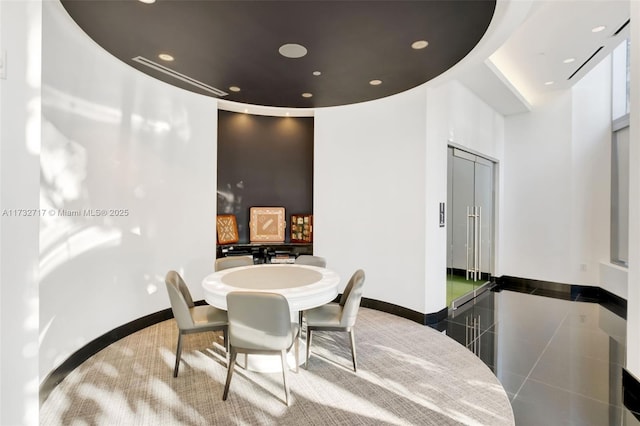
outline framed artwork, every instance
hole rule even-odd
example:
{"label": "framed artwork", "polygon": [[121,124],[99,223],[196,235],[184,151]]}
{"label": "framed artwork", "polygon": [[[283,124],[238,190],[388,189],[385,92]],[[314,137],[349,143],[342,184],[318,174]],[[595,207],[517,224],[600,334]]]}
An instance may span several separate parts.
{"label": "framed artwork", "polygon": [[238,229],[235,215],[217,215],[216,222],[217,239],[219,244],[230,244],[239,242]]}
{"label": "framed artwork", "polygon": [[250,207],[250,220],[249,224],[250,232],[250,242],[284,242],[286,222],[285,219],[285,211],[284,207]]}
{"label": "framed artwork", "polygon": [[313,215],[309,214],[291,214],[291,224],[290,239],[292,243],[308,243],[313,242]]}

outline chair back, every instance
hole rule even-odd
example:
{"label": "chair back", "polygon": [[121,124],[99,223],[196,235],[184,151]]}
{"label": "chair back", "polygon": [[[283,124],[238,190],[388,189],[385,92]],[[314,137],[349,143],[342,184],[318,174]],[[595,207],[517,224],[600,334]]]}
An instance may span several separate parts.
{"label": "chair back", "polygon": [[343,292],[339,301],[340,306],[344,306],[356,280],[360,279],[360,275],[364,276],[364,271],[360,270],[357,270],[351,277],[346,286]]}
{"label": "chair back", "polygon": [[300,255],[295,259],[295,263],[298,264],[314,266],[321,267],[326,267],[326,259],[322,257],[318,256],[310,255]]}
{"label": "chair back", "polygon": [[215,261],[215,272],[231,268],[239,267],[244,266],[249,266],[254,264],[253,257],[251,256],[230,256],[226,257],[218,258]]}
{"label": "chair back", "polygon": [[343,304],[341,299],[341,305],[343,305],[340,322],[341,326],[348,327],[355,325],[356,319],[362,296],[365,278],[365,274],[363,270],[359,269],[354,273],[345,289],[343,296],[345,299]]}
{"label": "chair back", "polygon": [[280,350],[289,348],[293,342],[293,334],[290,309],[285,297],[276,293],[235,291],[227,294],[227,307],[229,326],[229,341],[231,346],[245,349],[262,350]]}
{"label": "chair back", "polygon": [[194,305],[190,292],[181,276],[175,271],[169,271],[165,277],[165,281],[170,300],[172,311],[180,329],[188,329],[193,327],[194,325],[190,310]]}

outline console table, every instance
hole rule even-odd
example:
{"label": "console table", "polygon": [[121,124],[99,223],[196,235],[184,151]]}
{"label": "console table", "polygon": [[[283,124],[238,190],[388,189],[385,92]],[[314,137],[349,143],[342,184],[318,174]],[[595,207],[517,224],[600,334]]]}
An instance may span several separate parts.
{"label": "console table", "polygon": [[241,243],[237,244],[221,244],[217,245],[216,258],[231,256],[251,255],[254,259],[254,263],[259,264],[284,262],[288,259],[295,259],[298,255],[305,254],[313,255],[313,243]]}

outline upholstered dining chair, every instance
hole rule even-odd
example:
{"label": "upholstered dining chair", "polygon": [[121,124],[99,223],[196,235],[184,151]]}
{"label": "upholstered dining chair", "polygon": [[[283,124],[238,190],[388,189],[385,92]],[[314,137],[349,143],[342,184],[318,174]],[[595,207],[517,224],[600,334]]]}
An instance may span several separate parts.
{"label": "upholstered dining chair", "polygon": [[298,369],[298,348],[299,325],[291,321],[290,309],[286,298],[278,293],[233,291],[227,294],[227,304],[229,323],[229,349],[230,353],[227,376],[222,399],[227,399],[236,359],[238,353],[251,354],[279,354],[281,358],[283,379],[285,394],[285,404],[289,406],[289,391],[286,379],[286,372],[288,368],[286,357],[288,350],[295,345],[295,351],[296,373]]}
{"label": "upholstered dining chair", "polygon": [[215,272],[220,271],[226,269],[244,266],[249,266],[254,264],[253,257],[251,256],[226,256],[228,257],[217,258],[215,261]]}
{"label": "upholstered dining chair", "polygon": [[295,259],[295,263],[298,264],[314,266],[322,267],[326,267],[326,259],[322,257],[318,256],[310,255],[300,255]]}
{"label": "upholstered dining chair", "polygon": [[177,378],[181,355],[184,335],[209,331],[223,331],[225,348],[228,348],[228,330],[227,313],[209,305],[195,306],[188,288],[180,274],[172,270],[167,273],[165,281],[171,304],[171,308],[178,327],[178,337],[176,353],[176,359],[173,376]]}
{"label": "upholstered dining chair", "polygon": [[349,333],[353,367],[354,371],[357,371],[356,353],[354,328],[360,303],[362,296],[365,277],[364,271],[359,269],[351,277],[338,303],[330,303],[304,312],[304,316],[306,320],[306,349],[305,368],[308,368],[308,363],[310,352],[313,331],[341,331]]}

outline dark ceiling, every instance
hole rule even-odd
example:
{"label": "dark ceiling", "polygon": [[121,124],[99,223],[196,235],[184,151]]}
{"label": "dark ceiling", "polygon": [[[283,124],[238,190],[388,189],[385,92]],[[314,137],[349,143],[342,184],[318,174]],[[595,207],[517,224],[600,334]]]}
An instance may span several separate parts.
{"label": "dark ceiling", "polygon": [[[279,1],[159,0],[149,5],[136,0],[62,0],[63,6],[82,29],[103,48],[132,67],[175,86],[205,95],[238,102],[259,105],[306,108],[350,104],[376,99],[398,93],[427,82],[453,66],[471,51],[485,34],[494,13],[495,0],[331,1]],[[288,43],[300,44],[308,49],[305,57],[292,59],[279,55],[279,47]],[[178,73],[177,78],[135,61],[138,56]],[[192,78],[227,94],[219,96],[185,81]],[[428,46],[421,50],[412,49],[412,42],[426,39]],[[175,61],[166,62],[158,58],[159,53],[170,53]],[[371,80],[382,80],[381,85],[370,85]],[[230,91],[231,86],[240,87],[240,92]],[[312,93],[312,97],[304,98],[302,93]]]}

